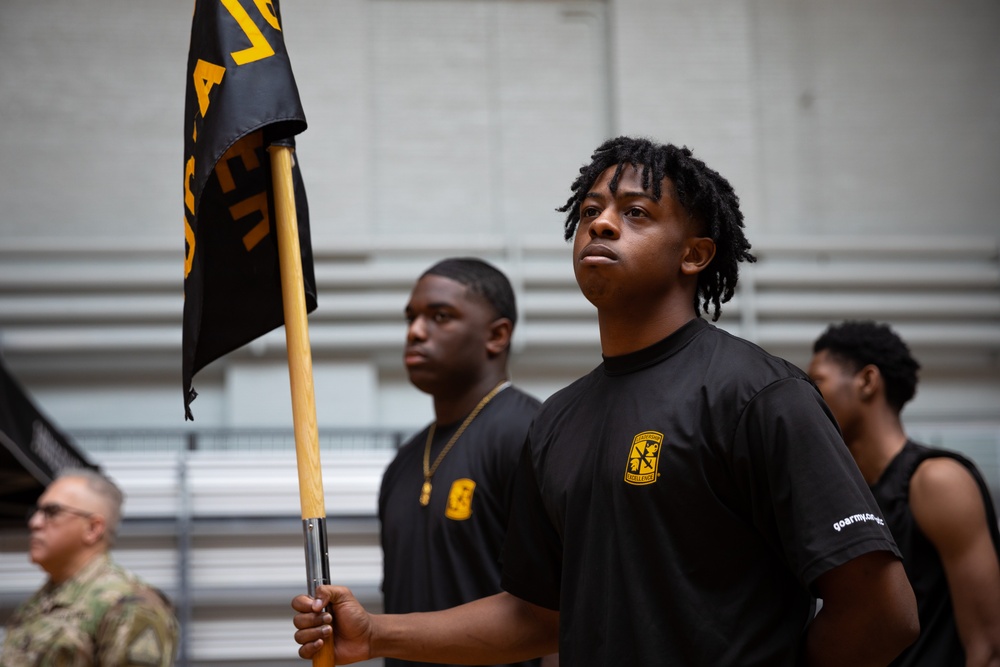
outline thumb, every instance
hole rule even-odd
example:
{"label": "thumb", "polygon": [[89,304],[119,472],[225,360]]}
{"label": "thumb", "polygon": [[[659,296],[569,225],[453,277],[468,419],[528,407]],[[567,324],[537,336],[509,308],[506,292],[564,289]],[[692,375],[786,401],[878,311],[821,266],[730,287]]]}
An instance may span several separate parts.
{"label": "thumb", "polygon": [[326,608],[334,597],[335,590],[333,586],[324,584],[317,587],[316,593],[312,603],[312,610],[315,612],[320,612]]}

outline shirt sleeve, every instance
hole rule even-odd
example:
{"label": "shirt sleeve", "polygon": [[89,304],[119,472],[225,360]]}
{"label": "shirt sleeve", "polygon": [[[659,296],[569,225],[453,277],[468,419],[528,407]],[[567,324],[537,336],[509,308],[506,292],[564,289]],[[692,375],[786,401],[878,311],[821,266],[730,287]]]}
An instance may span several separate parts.
{"label": "shirt sleeve", "polygon": [[560,537],[552,523],[543,503],[536,476],[529,438],[523,447],[515,476],[508,528],[502,553],[502,568],[501,587],[510,594],[536,605],[555,610],[559,609],[562,557],[562,546]]}
{"label": "shirt sleeve", "polygon": [[166,601],[153,589],[139,591],[125,597],[107,611],[101,623],[97,638],[98,664],[126,667],[169,667],[173,665],[177,643],[178,629],[176,620]]}
{"label": "shirt sleeve", "polygon": [[882,550],[899,553],[879,508],[847,448],[831,414],[816,389],[804,379],[785,379],[769,385],[750,401],[741,417],[733,443],[733,467],[739,484],[744,486],[744,497],[749,498],[754,523],[779,554],[784,554],[790,568],[804,585],[810,586],[819,575],[867,552]]}

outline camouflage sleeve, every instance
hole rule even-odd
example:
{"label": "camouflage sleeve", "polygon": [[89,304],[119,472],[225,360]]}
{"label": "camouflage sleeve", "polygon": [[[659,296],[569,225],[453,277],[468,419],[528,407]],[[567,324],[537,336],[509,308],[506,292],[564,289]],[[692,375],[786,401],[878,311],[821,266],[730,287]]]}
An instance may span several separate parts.
{"label": "camouflage sleeve", "polygon": [[93,667],[93,646],[92,637],[81,625],[76,610],[66,607],[51,610],[37,600],[37,596],[16,611],[9,623],[3,648],[0,652],[0,666],[9,667]]}
{"label": "camouflage sleeve", "polygon": [[142,589],[124,598],[108,609],[100,625],[96,639],[97,665],[121,667],[170,667],[174,661],[178,638],[178,625],[169,603],[158,591],[151,589]]}
{"label": "camouflage sleeve", "polygon": [[0,655],[0,666],[9,667],[92,667],[92,654],[88,651],[89,643],[85,637],[80,637],[79,633],[68,632],[52,637],[41,637],[42,641],[35,641],[34,637],[24,641],[14,638],[8,633],[6,642]]}

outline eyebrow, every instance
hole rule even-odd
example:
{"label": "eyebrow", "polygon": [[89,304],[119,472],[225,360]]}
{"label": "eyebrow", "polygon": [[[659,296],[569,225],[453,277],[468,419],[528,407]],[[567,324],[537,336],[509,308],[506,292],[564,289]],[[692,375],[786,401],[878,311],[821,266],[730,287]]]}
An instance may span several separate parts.
{"label": "eyebrow", "polygon": [[404,313],[410,313],[418,310],[431,309],[442,309],[459,310],[458,306],[451,302],[433,302],[427,304],[422,308],[417,308],[407,305],[404,309]]}
{"label": "eyebrow", "polygon": [[[654,198],[651,193],[644,191],[627,191],[619,190],[614,193],[614,198],[643,198],[658,204],[659,200]],[[594,198],[592,199],[604,200],[605,196],[604,194],[596,192],[588,192],[583,199],[584,200]]]}
{"label": "eyebrow", "polygon": [[659,200],[653,197],[651,193],[644,191],[623,191],[619,190],[616,194],[616,197],[627,198],[641,198],[648,199],[656,204]]}

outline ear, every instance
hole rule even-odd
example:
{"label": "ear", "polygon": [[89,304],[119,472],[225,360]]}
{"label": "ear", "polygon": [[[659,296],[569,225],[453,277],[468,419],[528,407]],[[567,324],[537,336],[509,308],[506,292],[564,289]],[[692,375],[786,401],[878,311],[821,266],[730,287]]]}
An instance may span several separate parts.
{"label": "ear", "polygon": [[873,364],[868,364],[859,371],[856,375],[857,386],[859,395],[862,401],[869,402],[881,393],[883,389],[883,380],[880,372],[877,366]]}
{"label": "ear", "polygon": [[492,358],[498,356],[506,351],[510,345],[512,334],[513,325],[510,319],[506,318],[498,318],[491,323],[486,344],[486,349],[489,357]]}
{"label": "ear", "polygon": [[90,523],[88,528],[84,535],[84,541],[89,546],[96,544],[103,539],[107,531],[107,527],[105,518],[99,514],[95,514],[89,518]]}
{"label": "ear", "polygon": [[710,263],[714,257],[716,250],[715,242],[711,238],[705,237],[691,237],[686,242],[686,247],[680,268],[683,275],[696,275],[705,269]]}

